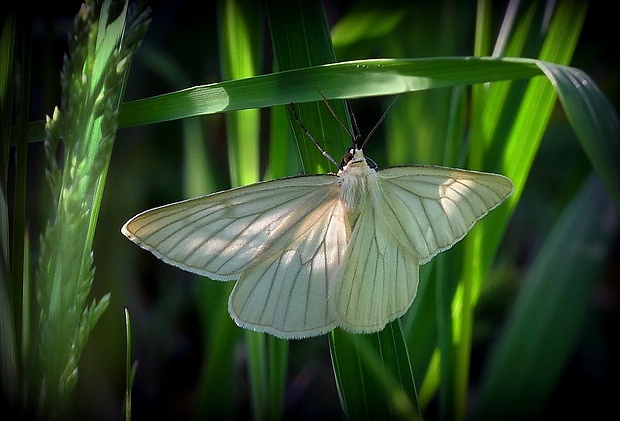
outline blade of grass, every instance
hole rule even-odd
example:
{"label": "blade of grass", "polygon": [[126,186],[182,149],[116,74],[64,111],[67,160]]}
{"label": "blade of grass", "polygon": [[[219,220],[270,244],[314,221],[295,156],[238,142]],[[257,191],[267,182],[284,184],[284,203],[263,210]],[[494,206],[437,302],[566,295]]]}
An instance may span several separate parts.
{"label": "blade of grass", "polygon": [[588,75],[578,69],[562,66],[547,62],[540,62],[539,65],[555,87],[568,119],[576,133],[581,145],[615,201],[617,207],[620,208],[620,121],[616,112],[611,104]]}
{"label": "blade of grass", "polygon": [[133,388],[133,384],[137,367],[137,363],[132,365],[131,358],[131,348],[132,342],[130,316],[128,309],[125,307],[125,330],[126,334],[125,367],[125,384],[124,409],[124,421],[130,421],[131,419],[132,402],[131,393]]}
{"label": "blade of grass", "polygon": [[389,95],[405,92],[463,85],[493,81],[526,78],[541,74],[540,69],[533,63],[509,59],[490,59],[466,57],[449,57],[426,59],[375,59],[316,65],[238,80],[234,80],[194,87],[154,97],[129,102],[123,105],[119,119],[122,128],[217,112],[288,104],[292,102],[322,101],[321,93],[328,98],[353,98],[366,96]]}
{"label": "blade of grass", "polygon": [[[261,60],[262,4],[251,0],[224,0],[219,3],[220,20],[221,24],[220,52],[222,67],[222,74],[225,79],[237,80],[253,76],[258,73]],[[268,354],[266,334],[246,330],[245,335],[248,354],[248,370],[253,411],[255,419],[277,419],[281,411],[281,405],[283,401],[284,381],[270,381],[273,366],[286,366],[285,353]],[[243,185],[259,181],[259,163],[260,111],[256,109],[247,109],[226,114],[227,140],[231,178],[233,186]],[[283,347],[289,346],[285,341],[281,341]],[[279,386],[279,389],[271,389],[270,386]]]}
{"label": "blade of grass", "polygon": [[[17,343],[28,341],[31,332],[27,331],[28,326],[23,325],[22,317],[30,310],[21,306],[26,303],[31,291],[24,291],[23,287],[25,283],[24,277],[27,271],[25,267],[28,263],[25,259],[27,254],[26,245],[26,203],[27,155],[28,149],[27,145],[26,128],[29,120],[31,65],[31,25],[29,21],[24,27],[21,44],[20,84],[18,98],[19,125],[18,132],[18,142],[15,149],[15,190],[14,194],[12,227],[13,235],[11,247],[11,277],[12,301],[17,339]],[[22,370],[26,370],[30,357],[26,349],[21,348]]]}
{"label": "blade of grass", "polygon": [[248,332],[245,336],[248,353],[248,368],[251,385],[251,396],[253,407],[253,411],[260,419],[273,420],[281,419],[284,406],[284,394],[287,370],[289,342],[270,335]]}
{"label": "blade of grass", "polygon": [[300,173],[299,156],[298,149],[291,131],[288,117],[287,106],[276,106],[271,109],[270,118],[270,154],[269,165],[265,177],[267,179],[276,178],[280,178],[288,175]]}
{"label": "blade of grass", "polygon": [[267,410],[267,404],[269,397],[268,383],[266,369],[268,362],[266,347],[266,335],[258,332],[246,331],[244,336],[248,355],[248,375],[250,383],[250,395],[254,417],[258,419],[266,418]]}
{"label": "blade of grass", "polygon": [[408,349],[411,350],[410,355],[413,372],[418,380],[420,394],[419,398],[422,411],[436,392],[440,379],[439,365],[436,366],[437,370],[431,370],[431,362],[434,358],[438,364],[440,360],[437,349],[438,335],[438,315],[437,300],[438,286],[434,283],[436,262],[434,260],[420,268],[420,278],[418,291],[410,310],[404,318],[403,330],[406,334]]}
{"label": "blade of grass", "polygon": [[[119,117],[119,128],[130,127],[219,112],[284,105],[294,102],[322,101],[319,91],[327,98],[353,98],[369,96],[388,95],[406,92],[503,80],[526,78],[541,74],[536,64],[509,59],[497,59],[465,57],[443,57],[426,59],[382,59],[362,60],[313,66],[242,79],[197,86],[153,97],[128,102],[122,105]],[[28,136],[29,142],[41,140],[44,135],[44,122],[30,123]]]}
{"label": "blade of grass", "polygon": [[341,403],[348,419],[422,419],[418,409],[417,394],[407,348],[399,320],[387,325],[385,329],[377,334],[363,335],[351,335],[337,329],[330,334],[330,347]]}
{"label": "blade of grass", "polygon": [[[487,169],[498,171],[510,177],[515,185],[515,193],[507,206],[502,207],[485,219],[483,223],[469,234],[466,239],[465,269],[462,275],[462,295],[456,295],[454,304],[457,331],[461,333],[460,339],[457,343],[457,362],[455,375],[457,379],[457,413],[463,418],[466,410],[473,322],[473,310],[478,300],[485,275],[503,233],[509,215],[518,199],[549,118],[555,101],[553,88],[546,79],[534,78],[529,83],[524,95],[517,93],[522,89],[519,82],[511,84],[507,93],[505,84],[492,85],[484,95],[479,94],[476,98],[485,98],[474,103],[475,108],[472,112],[474,122],[470,150],[474,153],[469,155],[471,168],[477,168],[481,164]],[[561,2],[555,10],[541,49],[541,57],[560,63],[568,63],[574,50],[585,11],[584,7],[573,7],[571,2]],[[519,31],[509,43],[509,50],[527,44],[524,40],[531,36],[529,31]],[[514,122],[503,113],[505,109],[519,109]],[[527,25],[531,24],[530,15],[526,13]],[[498,153],[503,150],[503,158],[498,160]],[[504,147],[503,137],[507,139]]]}
{"label": "blade of grass", "polygon": [[7,188],[7,175],[8,171],[11,127],[11,120],[13,115],[14,73],[15,66],[14,57],[16,30],[16,17],[14,13],[10,13],[3,19],[0,37],[0,200],[0,335],[0,390],[3,400],[13,408],[17,408],[19,400],[19,369],[17,341],[15,327],[15,318],[16,314],[12,300],[12,291],[11,274],[9,245],[10,241],[8,193]]}
{"label": "blade of grass", "polygon": [[[352,335],[337,329],[329,337],[335,376],[343,408],[348,417],[354,418],[362,414],[366,416],[395,414],[409,416],[417,414],[417,405],[413,377],[405,343],[399,323],[394,321],[381,333],[369,335]],[[335,60],[322,9],[319,2],[305,2],[301,4],[274,1],[268,3],[268,13],[277,65],[281,71],[297,67],[320,64]],[[345,150],[351,140],[338,122],[339,118],[351,127],[345,104],[341,101],[331,101],[331,105],[337,117],[332,116],[326,107],[314,104],[302,104],[297,113],[304,125],[332,156],[336,152],[336,139],[339,151]],[[291,123],[296,133],[302,161],[306,169],[313,171],[324,167],[325,158],[316,150],[316,146],[301,133],[294,117],[290,116]],[[358,344],[353,346],[356,351],[351,354],[353,340]],[[360,406],[361,401],[367,404]],[[370,341],[366,346],[364,341]]]}
{"label": "blade of grass", "polygon": [[619,228],[618,215],[609,196],[598,178],[591,176],[584,182],[582,187],[553,228],[527,275],[511,310],[501,336],[492,353],[482,380],[479,399],[474,419],[497,419],[506,417],[527,419],[539,415],[557,380],[578,338],[590,305],[590,297],[603,269],[603,264],[612,246],[613,239]]}
{"label": "blade of grass", "polygon": [[[232,322],[228,314],[226,297],[230,294],[233,285],[215,284],[201,282],[198,303],[206,331],[205,357],[194,408],[197,418],[230,416],[236,413],[235,360],[230,357],[239,338],[240,331]],[[241,79],[256,76],[261,58],[260,44],[261,22],[260,4],[255,2],[232,0],[223,0],[217,3],[221,74],[224,79]],[[236,186],[259,181],[259,110],[251,109],[226,114],[226,133],[231,183]],[[264,357],[266,353],[263,334],[247,331],[245,336],[248,354],[248,371],[253,412],[256,418],[265,418],[266,410],[270,396],[267,390],[266,377],[268,360]],[[186,165],[204,172],[206,152],[196,150],[197,145],[186,144]],[[208,186],[202,185],[199,192],[193,189],[194,193],[186,191],[191,197],[211,191]],[[194,179],[192,183],[196,188],[201,183]],[[193,178],[194,172],[188,174],[188,182]],[[202,142],[196,138],[194,143]]]}
{"label": "blade of grass", "polygon": [[[210,282],[204,282],[200,293],[202,304],[206,307],[210,307],[208,303],[213,303],[210,310],[208,322],[203,322],[210,329],[206,334],[205,356],[196,393],[194,408],[195,418],[199,419],[210,418],[234,417],[237,409],[236,391],[235,360],[235,346],[241,333],[229,316],[227,310],[227,298],[231,293],[233,285]],[[202,319],[207,319],[204,314]]]}
{"label": "blade of grass", "polygon": [[[260,45],[262,30],[262,4],[249,0],[221,0],[218,5],[220,28],[220,52],[221,72],[224,79],[235,80],[247,78],[254,76],[258,73],[262,55]],[[229,152],[231,178],[233,186],[244,185],[259,181],[259,122],[259,109],[250,109],[226,114],[227,143]]]}
{"label": "blade of grass", "polygon": [[437,290],[436,296],[437,310],[437,328],[438,346],[441,358],[440,373],[439,392],[440,406],[439,404],[440,419],[447,420],[455,419],[457,408],[455,404],[457,390],[456,385],[455,368],[456,364],[455,343],[453,332],[454,328],[452,314],[452,302],[454,295],[454,282],[450,282],[446,274],[446,268],[445,255],[436,256],[437,262],[435,263],[436,271],[436,275],[434,280]]}
{"label": "blade of grass", "polygon": [[14,83],[15,81],[14,72],[16,68],[15,63],[15,51],[17,20],[15,12],[10,12],[3,19],[0,35],[0,121],[0,139],[1,143],[0,156],[0,181],[4,187],[6,187],[9,161],[9,157],[11,126],[11,120],[13,115]]}
{"label": "blade of grass", "polygon": [[392,32],[395,31],[407,16],[408,10],[403,7],[390,7],[386,8],[384,4],[380,5],[375,5],[361,2],[356,4],[352,4],[346,15],[341,18],[334,26],[331,31],[331,36],[334,47],[337,51],[351,51],[351,47],[357,44],[372,45],[373,41],[381,41]]}
{"label": "blade of grass", "polygon": [[[290,5],[283,1],[268,1],[267,6],[268,19],[275,57],[275,66],[279,73],[274,73],[277,77],[299,71],[295,69],[327,65],[334,62],[335,58],[321,5],[317,1],[312,1]],[[281,84],[276,88],[284,106],[294,102],[297,116],[310,133],[321,143],[321,147],[332,156],[340,157],[350,143],[346,133],[323,103],[323,87],[312,80],[306,80],[299,86]],[[292,114],[290,107],[287,107],[289,125],[293,130],[303,170],[307,173],[324,172],[334,169],[318,151],[315,145],[308,139]],[[329,104],[340,120],[351,127],[347,110],[343,101],[333,101]],[[299,95],[301,90],[306,90],[313,102],[301,105]]]}
{"label": "blade of grass", "polygon": [[268,389],[270,393],[267,403],[267,419],[276,420],[281,419],[284,406],[285,391],[287,375],[289,348],[289,342],[269,335],[267,336],[268,361]]}

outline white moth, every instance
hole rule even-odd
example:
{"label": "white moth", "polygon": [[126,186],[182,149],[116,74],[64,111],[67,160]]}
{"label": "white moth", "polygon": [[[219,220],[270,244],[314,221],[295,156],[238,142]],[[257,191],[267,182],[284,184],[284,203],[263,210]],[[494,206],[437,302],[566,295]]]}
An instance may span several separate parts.
{"label": "white moth", "polygon": [[146,211],[130,219],[122,228],[122,233],[135,243],[171,265],[217,280],[237,280],[228,302],[230,315],[239,326],[267,333],[286,339],[298,339],[323,334],[337,327],[356,333],[376,332],[407,312],[416,294],[419,276],[419,267],[463,238],[477,221],[508,198],[513,190],[512,182],[502,175],[434,166],[410,166],[389,168],[378,171],[370,167],[362,151],[354,142],[337,174],[298,176],[262,182],[175,203]]}

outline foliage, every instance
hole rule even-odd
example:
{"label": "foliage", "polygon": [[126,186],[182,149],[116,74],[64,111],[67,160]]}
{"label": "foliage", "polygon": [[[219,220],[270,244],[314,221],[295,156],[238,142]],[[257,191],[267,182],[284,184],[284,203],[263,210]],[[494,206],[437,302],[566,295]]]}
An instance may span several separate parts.
{"label": "foliage", "polygon": [[[122,399],[125,359],[122,306],[132,312],[133,353],[139,358],[131,404],[133,416],[241,417],[252,411],[255,418],[386,415],[391,417],[452,419],[539,416],[551,410],[561,379],[579,348],[605,356],[610,349],[585,340],[602,329],[593,320],[592,293],[600,287],[617,234],[620,197],[620,126],[616,111],[590,75],[568,64],[580,55],[581,29],[588,14],[584,2],[444,2],[433,8],[422,2],[385,5],[359,1],[341,9],[335,3],[266,1],[264,9],[252,1],[221,0],[209,16],[167,4],[155,9],[154,27],[139,53],[127,86],[128,96],[118,113],[119,136],[100,213],[98,207],[109,159],[83,149],[76,158],[69,142],[64,151],[65,175],[52,168],[55,191],[66,191],[60,180],[71,176],[96,193],[80,192],[79,213],[61,224],[83,223],[84,246],[73,243],[82,280],[72,318],[77,326],[90,326],[101,314],[102,300],[90,307],[91,317],[78,311],[89,293],[92,280],[90,245],[97,220],[95,295],[104,287],[115,297],[84,350],[75,397],[95,406],[88,387],[105,374],[110,394]],[[351,141],[323,102],[324,95],[341,121],[351,124],[344,99],[350,99],[362,132],[368,132],[396,93],[400,98],[364,151],[382,166],[418,163],[445,165],[505,173],[517,187],[511,200],[487,216],[455,247],[421,268],[419,293],[409,313],[377,335],[350,335],[336,330],[327,337],[288,342],[252,332],[240,332],[225,311],[231,284],[199,279],[163,265],[122,239],[117,230],[127,218],[146,208],[262,178],[334,170],[302,133],[286,105],[298,102],[301,121],[336,160]],[[3,382],[6,397],[18,394],[14,380],[20,371],[18,345],[19,315],[12,290],[4,280],[0,297]],[[28,257],[23,240],[8,247],[7,177],[2,182],[3,281],[11,265],[23,276],[28,290]],[[15,154],[40,146],[45,124],[35,120],[16,139]],[[48,228],[47,247],[35,249],[31,256],[44,260],[63,239]],[[611,406],[609,390],[603,397],[580,395],[590,411]],[[12,22],[8,18],[2,32],[2,57],[11,57]],[[6,129],[6,96],[10,89],[9,70],[2,70],[2,127]],[[91,116],[98,95],[91,95],[92,101],[74,101],[77,115]],[[92,168],[69,170],[71,162],[105,162],[95,170],[104,177],[90,179]],[[67,350],[57,354],[73,358],[56,372],[72,373],[78,359]],[[3,130],[5,175],[10,134]],[[272,49],[261,45],[265,20]],[[109,106],[113,111],[123,90],[117,87]],[[176,13],[184,24],[166,32]],[[607,356],[594,367],[601,372],[611,364]],[[61,102],[59,119],[69,114]],[[9,318],[7,301],[15,306]]]}
{"label": "foliage", "polygon": [[[36,304],[30,302],[29,261],[25,258],[23,263],[15,261],[10,282],[8,266],[3,268],[3,292],[20,291],[22,300],[9,302],[7,293],[2,301],[7,304],[7,323],[3,333],[3,355],[10,355],[11,373],[4,380],[9,383],[6,394],[16,408],[21,406],[43,417],[60,417],[78,380],[78,363],[90,334],[109,304],[110,294],[86,304],[95,277],[92,245],[104,186],[117,126],[117,115],[131,56],[136,50],[147,25],[146,15],[128,14],[127,3],[118,10],[107,0],[101,4],[85,3],[75,18],[75,26],[61,75],[61,103],[47,119],[45,128],[46,176],[52,195],[52,212],[40,238],[37,267],[34,282]],[[26,228],[22,226],[14,231],[13,249],[28,245]],[[27,257],[30,251],[26,248],[19,256]],[[36,321],[30,323],[30,313],[36,314]],[[26,151],[18,146],[18,157]],[[21,135],[20,145],[26,137]]]}

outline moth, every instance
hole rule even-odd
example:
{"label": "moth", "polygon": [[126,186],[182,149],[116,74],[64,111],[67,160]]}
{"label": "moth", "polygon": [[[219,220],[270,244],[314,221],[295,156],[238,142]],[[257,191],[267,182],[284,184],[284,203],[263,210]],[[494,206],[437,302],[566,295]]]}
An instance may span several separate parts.
{"label": "moth", "polygon": [[372,161],[365,157],[362,149],[370,134],[361,145],[357,145],[359,136],[351,136],[353,141],[336,174],[302,175],[261,182],[171,204],[145,211],[130,219],[121,229],[124,235],[165,262],[187,271],[222,281],[237,280],[227,305],[230,315],[239,326],[271,334],[284,339],[297,339],[324,334],[337,327],[356,333],[376,332],[407,312],[415,297],[419,278],[419,267],[460,241],[477,221],[508,198],[513,190],[513,183],[503,175],[437,166],[413,165],[376,170]]}

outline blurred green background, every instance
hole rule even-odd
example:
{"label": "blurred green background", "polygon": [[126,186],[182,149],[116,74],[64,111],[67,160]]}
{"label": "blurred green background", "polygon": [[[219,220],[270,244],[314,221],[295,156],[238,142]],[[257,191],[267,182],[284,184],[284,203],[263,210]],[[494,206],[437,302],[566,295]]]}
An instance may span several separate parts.
{"label": "blurred green background", "polygon": [[[248,363],[244,337],[233,327],[239,339],[229,351],[234,370],[208,382],[204,378],[205,368],[219,338],[207,334],[217,309],[226,299],[230,285],[201,279],[166,265],[134,245],[120,234],[120,226],[133,215],[148,208],[231,187],[226,122],[223,113],[118,130],[94,244],[96,271],[92,297],[112,292],[111,304],[94,330],[81,359],[79,380],[71,402],[76,418],[119,419],[125,387],[125,348],[124,307],[130,310],[133,337],[132,358],[139,361],[133,391],[133,416],[138,419],[154,416],[184,418],[195,415],[197,400],[217,391],[201,389],[206,382],[235,392],[221,406],[235,409],[225,415],[240,419],[253,413],[247,374]],[[521,196],[506,231],[490,274],[486,279],[475,312],[468,395],[472,406],[477,401],[484,371],[524,279],[556,223],[593,168],[558,104],[552,115]],[[464,56],[473,55],[477,3],[472,1],[401,2],[325,1],[323,5],[338,61],[362,58]],[[551,392],[537,415],[541,418],[580,411],[593,416],[614,412],[618,392],[619,365],[617,340],[620,282],[617,207],[608,211],[610,236],[605,250],[593,250],[585,243],[583,253],[604,253],[592,291],[577,298],[588,303],[585,317],[558,377],[540,379],[551,382]],[[145,98],[193,86],[222,81],[222,6],[184,1],[154,1],[151,26],[132,64],[125,101]],[[283,418],[343,418],[326,336],[290,342],[283,411]],[[65,2],[47,10],[27,10],[33,25],[31,120],[41,120],[58,102],[58,76],[72,21],[80,2]],[[364,152],[382,167],[391,164],[442,164],[427,139],[443,138],[446,128],[432,123],[451,93],[450,89],[403,94],[388,119],[408,119],[412,127],[411,142],[422,146],[405,146],[405,161],[394,159],[383,140],[394,123],[385,122]],[[614,33],[615,17],[606,3],[591,2],[571,65],[588,73],[618,110],[619,58]],[[31,233],[39,233],[44,223],[39,210],[49,206],[44,180],[42,143],[32,143],[28,153],[28,219]],[[392,97],[373,97],[350,101],[363,134],[368,132],[379,119]],[[260,112],[259,178],[269,177],[280,170],[268,165],[270,136],[274,130],[286,130],[282,124],[273,128],[269,108]],[[261,54],[255,69],[259,74],[273,72],[273,56],[267,23],[263,19],[252,44]],[[510,2],[493,2],[490,26],[494,40]],[[436,395],[422,412],[427,420],[441,417]],[[293,162],[285,170],[293,174],[299,171],[297,154],[293,147],[286,153]],[[555,297],[539,297],[551,307]],[[557,330],[562,330],[567,318],[558,321]]]}

